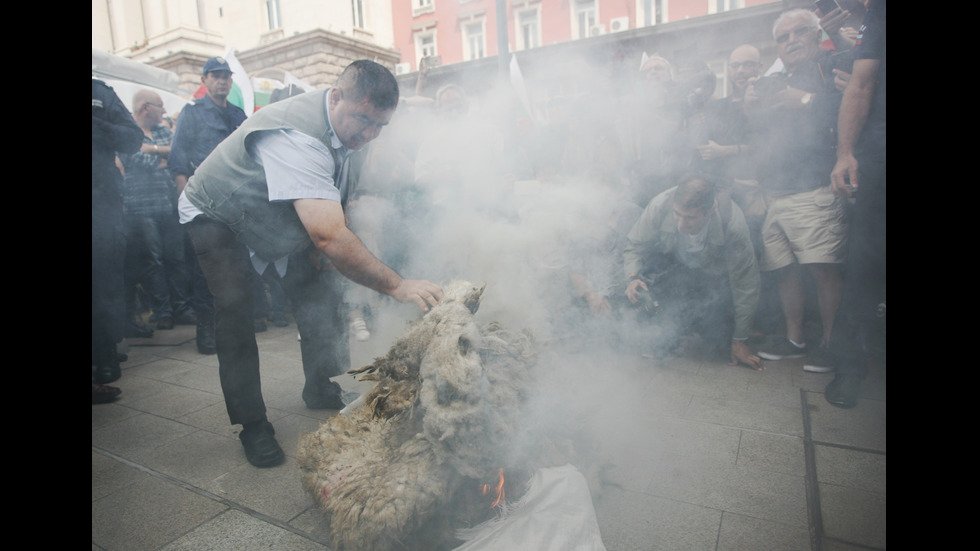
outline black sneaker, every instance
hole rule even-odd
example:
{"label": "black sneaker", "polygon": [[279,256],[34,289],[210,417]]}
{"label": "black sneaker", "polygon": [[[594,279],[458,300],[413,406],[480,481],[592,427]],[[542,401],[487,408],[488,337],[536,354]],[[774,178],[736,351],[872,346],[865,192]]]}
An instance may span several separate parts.
{"label": "black sneaker", "polygon": [[794,344],[787,338],[783,338],[771,342],[757,351],[757,355],[763,359],[772,360],[778,360],[796,358],[801,358],[807,356],[807,346],[799,347]]}
{"label": "black sneaker", "polygon": [[803,367],[804,371],[816,373],[825,373],[835,371],[837,362],[835,358],[826,347],[818,347],[808,355]]}
{"label": "black sneaker", "polygon": [[282,463],[285,458],[285,454],[274,437],[274,428],[267,420],[252,426],[245,427],[239,435],[241,441],[244,448],[247,460],[254,466],[261,468],[273,467]]}
{"label": "black sneaker", "polygon": [[855,375],[845,374],[838,374],[831,383],[829,383],[825,389],[825,398],[832,405],[843,408],[852,408],[856,406],[858,402],[858,398],[863,378]]}

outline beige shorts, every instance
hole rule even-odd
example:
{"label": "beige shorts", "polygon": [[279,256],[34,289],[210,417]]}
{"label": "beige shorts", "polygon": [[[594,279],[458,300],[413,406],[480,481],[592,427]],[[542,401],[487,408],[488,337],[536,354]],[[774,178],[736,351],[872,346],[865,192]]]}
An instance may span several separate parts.
{"label": "beige shorts", "polygon": [[798,193],[769,200],[768,210],[762,229],[764,248],[760,267],[761,271],[771,271],[797,263],[801,264],[818,263],[843,263],[845,258],[847,225],[844,199],[832,191],[828,185],[812,191]]}

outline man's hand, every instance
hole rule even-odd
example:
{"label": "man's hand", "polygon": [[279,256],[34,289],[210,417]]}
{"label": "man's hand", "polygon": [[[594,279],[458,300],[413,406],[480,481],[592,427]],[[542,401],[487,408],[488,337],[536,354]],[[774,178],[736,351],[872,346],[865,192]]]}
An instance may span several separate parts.
{"label": "man's hand", "polygon": [[603,296],[590,290],[589,292],[585,293],[584,297],[588,304],[592,314],[598,317],[609,317],[611,313],[611,307],[607,299]]}
{"label": "man's hand", "polygon": [[858,190],[858,160],[852,155],[839,155],[831,174],[831,186],[833,191],[843,196],[850,197]]}
{"label": "man's hand", "polygon": [[738,340],[732,340],[731,353],[732,365],[744,364],[753,369],[759,371],[765,370],[762,360],[757,355],[753,354],[744,341]]}
{"label": "man's hand", "polygon": [[786,89],[778,91],[774,96],[774,102],[773,107],[779,108],[802,109],[807,106],[802,102],[802,98],[808,93],[806,91],[790,87],[787,87]]}
{"label": "man's hand", "polygon": [[820,10],[816,10],[820,14],[819,25],[829,36],[832,36],[839,33],[843,24],[851,15],[849,11],[842,9],[838,7],[827,14],[823,14]]}
{"label": "man's hand", "polygon": [[851,77],[851,74],[842,70],[838,69],[833,69],[834,77],[834,82],[835,88],[839,91],[843,92],[847,86],[848,83]]}
{"label": "man's hand", "polygon": [[648,289],[646,283],[639,279],[634,279],[627,285],[625,293],[628,299],[632,304],[637,304],[639,300],[639,293],[642,291],[647,293]]}
{"label": "man's hand", "polygon": [[438,305],[443,296],[443,292],[440,286],[426,280],[416,280],[402,279],[391,295],[395,299],[402,303],[413,302],[424,312],[428,312],[430,308]]}
{"label": "man's hand", "polygon": [[735,146],[723,146],[718,144],[712,140],[708,140],[707,145],[698,145],[697,148],[702,159],[707,161],[731,155],[731,150]]}

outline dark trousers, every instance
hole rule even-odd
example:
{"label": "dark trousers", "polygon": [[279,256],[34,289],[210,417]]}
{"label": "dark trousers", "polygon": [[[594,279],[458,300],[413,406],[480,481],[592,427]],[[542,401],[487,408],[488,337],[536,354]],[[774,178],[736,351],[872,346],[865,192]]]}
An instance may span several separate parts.
{"label": "dark trousers", "polygon": [[92,195],[92,347],[93,365],[102,366],[117,363],[115,345],[123,339],[125,315],[124,278],[125,235],[124,231],[122,198],[117,188],[110,186],[93,186]]}
{"label": "dark trousers", "polygon": [[189,308],[189,272],[187,268],[185,249],[185,232],[178,222],[176,212],[172,215],[127,217],[127,268],[128,278],[127,287],[135,286],[137,282],[141,282],[150,302],[149,306],[158,319],[172,316]]}
{"label": "dark trousers", "polygon": [[886,243],[886,192],[885,163],[862,161],[859,165],[859,187],[853,207],[848,240],[848,253],[845,266],[844,285],[841,303],[832,332],[830,346],[839,361],[837,373],[865,377],[868,371],[868,353],[884,324],[883,313],[878,308],[885,303]]}
{"label": "dark trousers", "polygon": [[[219,376],[231,424],[243,424],[265,419],[266,409],[261,391],[258,348],[255,338],[253,321],[254,305],[253,278],[258,277],[249,257],[249,251],[226,225],[204,216],[199,216],[186,226],[195,247],[198,261],[214,299],[215,339],[219,364]],[[285,276],[282,280],[283,288],[292,303],[300,335],[303,367],[306,380],[302,396],[307,405],[315,404],[331,394],[339,396],[339,387],[329,379],[349,369],[348,327],[344,319],[342,284],[343,278],[336,270],[320,271],[314,265],[308,252],[290,255]]]}

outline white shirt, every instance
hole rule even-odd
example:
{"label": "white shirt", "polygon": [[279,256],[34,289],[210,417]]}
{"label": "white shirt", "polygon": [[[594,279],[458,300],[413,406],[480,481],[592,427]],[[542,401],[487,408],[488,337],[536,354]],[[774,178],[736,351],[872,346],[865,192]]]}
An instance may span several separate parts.
{"label": "white shirt", "polygon": [[[272,202],[311,198],[332,200],[340,202],[348,193],[348,180],[346,176],[350,151],[345,148],[334,133],[331,126],[330,140],[343,164],[339,178],[343,185],[343,190],[333,181],[334,161],[329,149],[317,139],[298,131],[290,129],[281,129],[260,131],[246,140],[247,152],[264,168],[270,201]],[[202,213],[182,193],[178,202],[180,223],[185,224]],[[250,248],[250,256],[257,273],[263,273],[269,263],[256,256]],[[281,277],[285,275],[288,256],[275,260],[276,269]]]}

